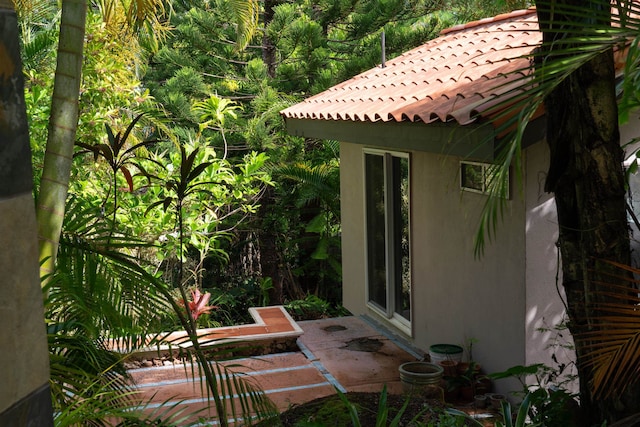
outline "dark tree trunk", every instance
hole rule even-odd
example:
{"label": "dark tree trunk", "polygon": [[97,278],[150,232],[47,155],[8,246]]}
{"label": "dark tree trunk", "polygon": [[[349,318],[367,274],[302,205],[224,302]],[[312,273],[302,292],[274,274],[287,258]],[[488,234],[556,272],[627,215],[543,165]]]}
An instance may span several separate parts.
{"label": "dark tree trunk", "polygon": [[263,61],[267,68],[267,73],[269,77],[274,78],[276,74],[276,47],[273,41],[267,36],[266,29],[269,23],[273,20],[274,14],[274,7],[279,3],[278,0],[265,0],[264,3],[263,24],[265,31],[263,35],[262,48],[262,55]]}
{"label": "dark tree trunk", "polygon": [[[579,338],[583,332],[595,330],[599,327],[590,308],[598,297],[599,283],[611,282],[611,278],[621,275],[619,271],[613,272],[614,267],[602,261],[609,260],[630,265],[630,242],[626,213],[625,182],[618,124],[613,53],[610,51],[595,58],[580,68],[561,84],[545,101],[547,121],[547,139],[550,149],[550,164],[545,191],[554,192],[558,216],[559,234],[558,246],[561,253],[563,284],[566,293],[570,330],[575,339],[576,356],[580,381],[580,398],[587,425],[616,420],[640,410],[640,396],[636,390],[630,390],[622,400],[593,400],[590,390],[590,382],[594,375],[587,363],[589,355],[586,342]],[[584,27],[584,22],[580,22],[573,16],[560,14],[562,6],[594,7],[594,2],[552,1],[553,16],[549,4],[538,4],[538,14],[541,28],[548,30],[561,21],[567,29]],[[545,32],[543,38],[547,42],[563,38],[563,33]]]}
{"label": "dark tree trunk", "polygon": [[[280,255],[280,249],[277,244],[277,236],[272,227],[265,227],[263,225],[257,233],[258,239],[262,277],[267,278],[271,278],[273,287],[269,292],[270,304],[275,305],[284,303],[284,278],[282,272],[282,261]],[[264,220],[273,204],[272,188],[268,188],[265,193],[261,201],[260,213],[259,217]]]}

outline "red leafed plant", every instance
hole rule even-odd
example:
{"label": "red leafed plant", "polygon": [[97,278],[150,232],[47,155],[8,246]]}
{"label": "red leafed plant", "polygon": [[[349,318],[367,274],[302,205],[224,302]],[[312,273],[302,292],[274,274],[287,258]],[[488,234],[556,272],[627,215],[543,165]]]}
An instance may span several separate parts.
{"label": "red leafed plant", "polygon": [[[190,291],[191,297],[191,301],[188,301],[188,311],[194,320],[197,320],[200,315],[207,313],[219,307],[215,306],[210,306],[208,305],[211,295],[208,291],[203,294],[197,289],[193,289]],[[180,301],[182,305],[185,305],[184,301]]]}

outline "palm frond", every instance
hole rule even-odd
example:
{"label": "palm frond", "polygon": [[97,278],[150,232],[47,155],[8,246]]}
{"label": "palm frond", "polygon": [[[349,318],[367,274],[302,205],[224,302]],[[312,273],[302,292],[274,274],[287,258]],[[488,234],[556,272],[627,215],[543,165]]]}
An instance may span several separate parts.
{"label": "palm frond", "polygon": [[[640,270],[618,263],[606,262],[620,271],[620,275],[612,276],[611,283],[597,283],[598,289],[593,291],[592,302],[588,308],[592,314],[591,321],[598,324],[592,331],[576,335],[574,338],[582,343],[589,356],[586,366],[594,371],[591,387],[593,397],[606,399],[620,396],[640,379],[640,295],[636,289],[640,282],[631,276],[640,274]],[[632,287],[612,283],[621,281],[629,283]]]}
{"label": "palm frond", "polygon": [[332,210],[336,215],[338,212],[339,176],[339,171],[337,164],[329,163],[325,163],[313,166],[307,163],[297,163],[278,166],[272,172],[282,178],[291,180],[297,183],[297,187],[300,193],[297,203],[300,207],[305,205],[315,200],[319,200]]}
{"label": "palm frond", "polygon": [[[253,383],[249,377],[242,374],[237,371],[238,366],[233,364],[229,365],[221,363],[215,363],[214,367],[217,378],[220,378],[221,386],[221,395],[227,402],[231,409],[231,418],[235,421],[249,422],[253,418],[264,419],[272,416],[277,413],[275,406],[266,396],[261,390],[259,386]],[[235,398],[238,398],[239,405],[235,403]]]}
{"label": "palm frond", "polygon": [[[273,413],[273,406],[267,397],[246,378],[239,377],[231,370],[208,359],[200,342],[195,323],[174,297],[173,288],[151,273],[132,255],[133,251],[146,243],[122,236],[110,236],[111,228],[107,218],[103,217],[92,208],[83,208],[73,197],[69,203],[68,213],[59,251],[57,270],[49,279],[45,288],[47,314],[52,325],[56,325],[59,340],[67,336],[60,332],[72,326],[87,348],[78,347],[77,355],[88,354],[87,359],[97,366],[106,366],[98,358],[114,358],[123,357],[114,352],[117,346],[129,350],[154,344],[153,340],[162,338],[161,333],[150,340],[146,332],[153,329],[153,323],[159,314],[170,311],[177,316],[187,335],[189,355],[195,359],[205,381],[202,386],[213,403],[221,425],[228,425],[227,417],[247,419],[257,415],[262,417]],[[66,369],[71,379],[77,377],[82,380],[72,390],[66,389],[65,380],[58,382],[60,395],[83,396],[92,380],[98,385],[109,386],[93,378],[96,372],[86,371],[83,365],[67,366],[61,358],[54,358],[61,369],[53,370],[63,375]],[[102,369],[100,377],[112,379],[121,390],[127,390],[127,385],[119,364],[112,360],[111,368]],[[199,168],[191,168],[196,156],[193,151],[187,158],[188,167],[183,171],[187,182]],[[52,353],[61,356],[70,351],[63,340],[58,347],[63,350]],[[98,351],[92,356],[90,344],[98,345]],[[103,390],[97,388],[94,394]]]}
{"label": "palm frond", "polygon": [[[487,242],[493,238],[506,206],[504,190],[508,188],[508,172],[511,167],[515,171],[517,187],[521,189],[522,179],[521,151],[523,138],[527,125],[542,114],[544,101],[557,87],[585,64],[607,51],[616,49],[618,59],[626,54],[627,70],[635,70],[634,65],[639,59],[633,41],[640,31],[639,6],[636,2],[624,1],[616,3],[618,7],[611,12],[609,2],[602,1],[599,8],[587,9],[582,6],[562,6],[563,19],[572,19],[574,25],[562,25],[565,21],[558,17],[540,18],[541,30],[547,39],[538,46],[532,46],[529,54],[510,58],[504,61],[522,61],[523,66],[506,74],[490,76],[497,97],[480,102],[477,108],[494,128],[494,137],[498,140],[494,170],[495,183],[491,186],[490,196],[484,206],[475,240],[475,256],[481,256]],[[628,97],[624,103],[630,108],[638,102]],[[622,77],[639,80],[636,71]],[[618,86],[622,89],[636,83],[623,84]],[[578,27],[576,21],[582,22]]]}
{"label": "palm frond", "polygon": [[78,323],[68,322],[64,324],[50,324],[48,334],[50,357],[50,386],[57,426],[77,425],[81,421],[86,425],[104,425],[102,421],[122,408],[127,408],[133,406],[132,391],[128,378],[121,364],[122,358],[106,348],[103,341],[89,338],[84,332],[84,326]]}
{"label": "palm frond", "polygon": [[[201,376],[206,380],[202,385],[208,396],[212,400],[223,425],[227,425],[222,419],[226,420],[230,412],[233,417],[248,419],[257,415],[261,417],[268,416],[273,413],[273,406],[267,397],[260,391],[259,387],[251,385],[246,378],[238,377],[235,373],[221,365],[208,359],[201,346],[200,339],[197,332],[187,318],[184,308],[175,300],[171,289],[163,282],[140,266],[136,259],[120,252],[98,247],[91,248],[106,261],[118,266],[119,270],[128,271],[131,276],[146,289],[147,294],[156,293],[160,302],[169,306],[178,316],[183,327],[187,332],[187,337],[180,337],[180,344],[189,341],[190,345],[187,350],[190,358],[194,358],[198,362],[197,366]],[[136,339],[134,342],[149,345],[149,341],[145,335],[135,335]],[[239,407],[234,400],[239,397]],[[139,295],[141,299],[148,298],[144,295]],[[157,338],[161,338],[160,333]]]}
{"label": "palm frond", "polygon": [[50,1],[16,0],[15,5],[16,11],[19,17],[19,23],[21,34],[22,56],[24,71],[34,70],[40,67],[50,67],[51,59],[55,53],[57,38],[57,26],[59,23],[61,14],[56,2]]}
{"label": "palm frond", "polygon": [[257,30],[259,22],[260,5],[257,0],[230,0],[225,2],[237,28],[237,34],[236,45],[239,51],[245,48]]}
{"label": "palm frond", "polygon": [[197,410],[183,406],[184,401],[180,400],[176,401],[172,399],[165,400],[159,404],[153,401],[155,396],[154,394],[149,400],[129,409],[119,416],[124,419],[116,427],[178,427],[176,426],[185,427],[192,425],[197,425],[191,421],[194,416],[204,412],[204,408]]}
{"label": "palm frond", "polygon": [[148,245],[144,242],[120,236],[110,237],[110,225],[96,217],[96,208],[85,208],[72,197],[68,204],[64,230],[61,238],[56,272],[49,278],[44,289],[48,314],[51,319],[58,322],[75,321],[85,325],[86,331],[96,337],[105,332],[115,339],[122,338],[134,342],[149,329],[157,317],[172,310],[164,295],[155,288],[150,287],[137,270],[117,260],[128,256],[123,253]]}

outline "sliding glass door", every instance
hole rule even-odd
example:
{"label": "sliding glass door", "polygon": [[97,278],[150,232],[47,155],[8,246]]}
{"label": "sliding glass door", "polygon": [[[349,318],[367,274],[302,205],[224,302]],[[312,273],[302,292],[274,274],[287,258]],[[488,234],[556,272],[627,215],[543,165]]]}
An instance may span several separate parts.
{"label": "sliding glass door", "polygon": [[409,205],[410,200],[409,185],[409,154],[378,151],[365,151],[365,201],[366,223],[368,302],[389,318],[395,318],[410,324],[411,318],[411,295]]}

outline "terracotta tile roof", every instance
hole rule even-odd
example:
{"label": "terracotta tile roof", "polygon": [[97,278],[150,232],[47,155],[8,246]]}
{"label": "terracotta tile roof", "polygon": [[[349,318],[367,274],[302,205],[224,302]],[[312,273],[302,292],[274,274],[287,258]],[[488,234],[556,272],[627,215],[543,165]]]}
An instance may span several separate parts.
{"label": "terracotta tile roof", "polygon": [[461,124],[468,124],[474,121],[486,106],[481,104],[505,91],[507,86],[496,90],[496,75],[506,83],[515,77],[503,77],[513,71],[528,67],[529,60],[524,57],[542,41],[534,8],[514,12],[453,27],[442,32],[441,36],[388,61],[385,68],[376,67],[286,109],[280,113],[286,118],[321,120],[384,122],[421,121],[427,123],[438,121],[445,122],[455,120]]}

